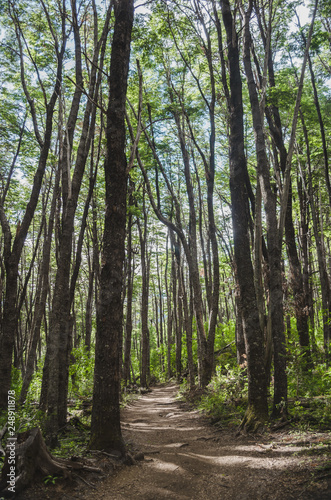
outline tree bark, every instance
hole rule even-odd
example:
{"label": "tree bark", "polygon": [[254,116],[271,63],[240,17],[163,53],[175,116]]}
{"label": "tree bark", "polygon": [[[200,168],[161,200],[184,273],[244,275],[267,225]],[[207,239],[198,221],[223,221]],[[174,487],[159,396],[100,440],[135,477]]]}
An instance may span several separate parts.
{"label": "tree bark", "polygon": [[[133,272],[132,251],[132,214],[129,212],[127,234],[128,232],[127,243],[127,303],[126,318],[125,335],[124,352],[123,375],[124,386],[126,387],[130,380],[130,369],[131,353],[132,331],[133,327],[132,320],[132,311],[133,289]],[[131,190],[129,200],[129,206],[133,206],[133,198]],[[133,190],[133,182],[130,189]]]}
{"label": "tree bark", "polygon": [[35,311],[33,323],[32,340],[27,359],[25,372],[20,395],[20,402],[22,405],[26,398],[31,380],[34,372],[37,346],[40,339],[40,333],[42,321],[46,304],[47,296],[49,289],[49,269],[50,261],[51,245],[53,234],[54,219],[59,186],[60,174],[59,170],[57,170],[50,213],[48,226],[44,241],[43,250],[43,255],[41,269],[40,284],[39,289],[36,295],[35,304]]}
{"label": "tree bark", "polygon": [[[295,305],[295,311],[297,327],[300,345],[307,362],[306,364],[307,368],[311,363],[309,334],[307,316],[306,312],[307,306],[305,299],[303,279],[302,271],[297,249],[292,211],[292,183],[290,179],[288,200],[285,219],[285,235],[287,251],[290,267],[290,279]],[[267,106],[265,110],[270,132],[274,143],[275,155],[275,167],[276,171],[285,175],[287,159],[287,151],[284,142],[281,120],[278,107],[273,104]],[[271,48],[270,47],[267,61],[269,78],[269,83],[272,88],[276,86]],[[267,42],[259,11],[257,10],[257,16],[263,41],[265,48]],[[277,149],[279,154],[279,166],[277,155]]]}
{"label": "tree bark", "polygon": [[147,251],[147,215],[145,207],[145,200],[143,200],[143,207],[144,225],[142,230],[140,222],[138,219],[138,226],[140,242],[141,256],[142,289],[141,290],[141,364],[140,383],[142,387],[147,388],[149,384],[149,379],[148,375],[149,371],[149,328],[148,324],[149,282],[149,265]]}
{"label": "tree bark", "polygon": [[106,184],[106,207],[103,243],[102,268],[100,279],[100,295],[97,314],[96,351],[95,360],[94,385],[90,448],[109,452],[114,450],[122,456],[125,452],[125,447],[121,432],[119,399],[120,383],[119,356],[123,322],[122,292],[123,286],[123,268],[125,253],[126,204],[128,172],[125,151],[126,138],[125,123],[125,110],[131,39],[134,11],[133,0],[119,0],[115,7],[115,21],[111,55],[109,89],[109,102],[107,112],[107,154],[104,167]]}
{"label": "tree bark", "polygon": [[277,203],[276,196],[271,186],[270,179],[269,167],[264,136],[263,121],[251,64],[250,52],[251,38],[249,24],[252,6],[250,1],[249,9],[244,15],[244,64],[251,106],[256,147],[257,165],[257,171],[260,181],[261,191],[266,213],[268,253],[268,260],[270,273],[269,286],[270,299],[269,304],[271,318],[272,334],[274,349],[274,403],[273,414],[287,413],[287,386],[286,363],[286,342],[284,328],[282,281],[281,254],[281,241],[278,236],[277,211]]}
{"label": "tree bark", "polygon": [[266,378],[264,364],[263,339],[259,321],[259,316],[254,285],[254,275],[250,252],[249,229],[249,211],[247,185],[245,181],[247,174],[246,160],[244,149],[244,132],[242,94],[242,87],[239,60],[238,39],[233,18],[228,0],[222,0],[221,4],[223,20],[227,36],[229,67],[229,80],[230,94],[228,104],[229,109],[230,135],[229,139],[230,147],[230,185],[232,208],[232,218],[234,242],[234,257],[240,295],[239,298],[241,306],[244,333],[246,345],[248,380],[248,407],[243,424],[248,428],[255,427],[256,422],[265,422],[268,415]]}
{"label": "tree bark", "polygon": [[330,324],[331,318],[331,290],[325,256],[325,250],[321,236],[321,234],[316,206],[312,176],[310,148],[308,133],[303,115],[304,114],[300,113],[304,133],[306,149],[307,153],[308,181],[307,191],[309,196],[309,200],[313,225],[313,232],[315,239],[321,288],[322,304],[323,332],[325,356],[327,364],[329,363],[330,354],[329,351],[331,335],[331,328]]}

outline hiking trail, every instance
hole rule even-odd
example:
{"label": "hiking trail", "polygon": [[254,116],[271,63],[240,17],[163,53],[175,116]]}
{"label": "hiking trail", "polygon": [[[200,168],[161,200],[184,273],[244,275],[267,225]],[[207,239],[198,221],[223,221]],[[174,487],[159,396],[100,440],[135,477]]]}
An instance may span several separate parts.
{"label": "hiking trail", "polygon": [[304,443],[300,442],[296,445],[295,439],[287,433],[275,433],[270,444],[270,435],[237,435],[234,431],[214,429],[197,410],[187,411],[175,397],[179,386],[167,385],[154,387],[152,392],[145,394],[125,408],[122,413],[122,429],[125,440],[144,455],[145,459],[130,467],[123,467],[96,486],[96,490],[77,497],[84,499],[123,500],[159,500],[163,499],[184,500],[192,499],[207,500],[238,500],[317,499],[330,498],[330,482],[324,480],[313,484],[313,492],[309,483],[311,463],[305,463],[302,453],[305,449]]}

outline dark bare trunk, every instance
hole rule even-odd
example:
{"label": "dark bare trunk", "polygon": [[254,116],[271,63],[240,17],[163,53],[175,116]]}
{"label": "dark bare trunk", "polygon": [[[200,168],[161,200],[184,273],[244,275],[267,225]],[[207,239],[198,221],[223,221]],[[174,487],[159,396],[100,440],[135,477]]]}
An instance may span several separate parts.
{"label": "dark bare trunk", "polygon": [[123,269],[125,254],[126,202],[128,173],[125,151],[126,135],[124,118],[130,54],[131,33],[134,13],[132,0],[120,0],[115,6],[115,22],[111,55],[109,89],[109,101],[107,113],[107,156],[105,161],[106,207],[103,243],[102,267],[100,279],[100,295],[98,307],[93,402],[90,448],[108,451],[114,450],[122,455],[126,452],[121,432],[119,399],[120,385],[119,351],[122,340],[123,316],[122,292],[123,286]]}
{"label": "dark bare trunk", "polygon": [[141,259],[142,286],[141,293],[141,366],[140,383],[142,387],[148,387],[149,383],[149,328],[148,324],[149,282],[149,265],[147,251],[147,216],[145,208],[145,200],[143,205],[144,223],[143,231],[138,219],[138,226],[140,239]]}
{"label": "dark bare trunk", "polygon": [[85,324],[84,343],[87,350],[89,353],[91,346],[92,324],[93,297],[94,283],[94,274],[93,263],[91,263],[90,252],[89,250],[88,262],[89,260],[89,267],[88,290],[85,306]]}
{"label": "dark bare trunk", "polygon": [[[172,279],[172,272],[171,275],[170,285],[168,280],[169,276],[168,268],[169,262],[169,250],[167,245],[166,265],[165,270],[165,281],[167,300],[167,375],[169,380],[172,376],[172,372],[171,355],[173,341],[172,334],[173,313],[172,300],[172,295],[171,291],[172,289],[171,285]],[[168,236],[170,232],[170,228],[168,234]]]}
{"label": "dark bare trunk", "polygon": [[276,196],[272,188],[270,181],[269,167],[263,129],[263,120],[251,63],[250,48],[252,42],[249,29],[249,25],[252,3],[248,10],[245,14],[244,43],[244,64],[251,106],[256,145],[257,169],[260,182],[262,197],[265,207],[267,227],[268,259],[270,276],[269,285],[270,300],[269,305],[269,312],[271,320],[274,350],[274,405],[273,414],[279,414],[280,412],[287,413],[287,387],[286,364],[286,345],[284,327],[281,256],[281,246],[282,240],[278,237],[277,204]]}
{"label": "dark bare trunk", "polygon": [[191,312],[188,302],[188,296],[186,286],[184,280],[184,275],[183,268],[181,268],[180,273],[180,293],[182,304],[184,316],[184,325],[186,336],[187,357],[189,374],[189,382],[190,388],[194,388],[195,384],[194,362],[193,357],[192,332],[192,323],[193,315]]}
{"label": "dark bare trunk", "polygon": [[254,275],[250,252],[249,227],[249,211],[247,185],[245,181],[247,177],[247,171],[244,147],[244,135],[242,89],[239,61],[238,41],[229,2],[228,0],[221,0],[223,20],[227,35],[229,66],[229,73],[230,95],[228,103],[230,115],[230,185],[232,208],[232,218],[234,238],[234,256],[236,268],[246,347],[248,379],[248,408],[245,420],[248,428],[257,421],[265,421],[268,415],[266,379],[264,365],[263,337],[259,321],[259,316],[254,285]]}
{"label": "dark bare trunk", "polygon": [[326,264],[324,243],[321,237],[321,230],[318,219],[312,175],[310,151],[310,144],[307,130],[302,112],[301,117],[305,139],[307,153],[308,181],[308,188],[307,186],[313,224],[313,232],[315,239],[321,288],[323,326],[324,346],[326,362],[329,363],[329,350],[331,335],[331,328],[330,324],[331,316],[331,296],[330,283]]}
{"label": "dark bare trunk", "polygon": [[[292,209],[292,185],[290,179],[289,184],[288,203],[287,203],[285,219],[285,236],[291,274],[290,279],[295,305],[295,312],[299,341],[301,346],[308,366],[311,364],[310,347],[307,310],[308,304],[304,301],[307,297],[304,293],[303,277],[296,243]],[[281,120],[279,110],[276,105],[270,105],[265,109],[270,132],[279,154],[279,162],[276,150],[274,155],[276,163],[275,168],[279,176],[281,171],[285,178],[286,165],[288,154],[284,142]],[[268,69],[269,83],[271,87],[276,87],[272,53],[269,46]],[[259,10],[256,10],[256,12],[265,49],[267,50],[267,38],[263,26]]]}

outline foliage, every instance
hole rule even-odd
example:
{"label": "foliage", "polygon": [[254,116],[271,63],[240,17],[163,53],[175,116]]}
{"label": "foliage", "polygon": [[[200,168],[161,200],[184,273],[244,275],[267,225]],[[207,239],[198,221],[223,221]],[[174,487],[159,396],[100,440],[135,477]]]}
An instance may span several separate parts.
{"label": "foliage", "polygon": [[295,399],[293,403],[291,401],[289,406],[291,418],[295,425],[302,429],[329,430],[331,429],[331,396],[320,396],[322,397],[306,398],[301,398]]}
{"label": "foliage", "polygon": [[43,478],[43,482],[47,485],[48,484],[53,484],[54,486],[56,479],[58,479],[58,477],[53,475],[48,475]]}
{"label": "foliage", "polygon": [[314,366],[307,369],[306,361],[304,356],[297,347],[297,355],[293,357],[293,361],[288,365],[288,386],[290,402],[290,416],[304,428],[310,428],[331,429],[331,368],[321,361],[321,353],[317,353],[313,358]]}
{"label": "foliage", "polygon": [[92,394],[93,390],[94,361],[94,345],[89,352],[86,347],[87,346],[82,345],[72,349],[71,357],[71,361],[69,369],[69,375],[70,379],[69,386],[69,397],[76,396],[82,397],[86,396],[88,397]]}
{"label": "foliage", "polygon": [[181,386],[179,396],[188,401],[193,401],[200,411],[204,412],[209,416],[212,423],[220,427],[227,426],[238,426],[244,415],[247,402],[247,380],[245,371],[239,367],[231,368],[229,364],[223,367],[219,366],[216,369],[216,373],[212,380],[204,392],[198,394],[196,399],[193,393],[189,392],[186,380]]}

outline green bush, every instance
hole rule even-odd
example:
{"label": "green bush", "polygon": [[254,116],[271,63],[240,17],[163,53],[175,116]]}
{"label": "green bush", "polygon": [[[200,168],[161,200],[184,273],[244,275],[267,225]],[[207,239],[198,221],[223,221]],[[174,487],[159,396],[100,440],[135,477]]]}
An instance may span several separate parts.
{"label": "green bush", "polygon": [[232,367],[229,365],[216,367],[216,374],[208,386],[206,392],[201,398],[199,405],[199,409],[206,412],[214,422],[224,423],[226,425],[238,425],[243,417],[247,403],[247,381],[245,371],[238,367]]}
{"label": "green bush", "polygon": [[94,367],[94,350],[88,351],[84,345],[72,349],[71,357],[71,361],[69,369],[69,397],[75,396],[88,397],[92,395],[93,391]]}

